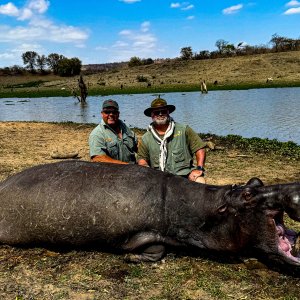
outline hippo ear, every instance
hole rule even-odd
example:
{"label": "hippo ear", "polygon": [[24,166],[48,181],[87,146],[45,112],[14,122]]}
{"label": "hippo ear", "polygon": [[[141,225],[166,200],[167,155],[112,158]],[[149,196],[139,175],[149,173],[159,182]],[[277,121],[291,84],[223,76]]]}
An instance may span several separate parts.
{"label": "hippo ear", "polygon": [[263,182],[258,178],[254,177],[250,179],[246,184],[246,186],[255,187],[259,187],[264,186]]}

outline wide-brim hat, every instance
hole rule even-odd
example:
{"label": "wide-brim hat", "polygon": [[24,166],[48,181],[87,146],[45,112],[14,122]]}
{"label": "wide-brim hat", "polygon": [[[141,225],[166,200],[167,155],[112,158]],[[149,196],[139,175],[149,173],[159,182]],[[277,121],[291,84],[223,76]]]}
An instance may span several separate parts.
{"label": "wide-brim hat", "polygon": [[153,110],[160,109],[168,109],[170,114],[171,113],[174,112],[176,108],[174,105],[168,105],[166,100],[163,99],[159,97],[159,98],[154,99],[151,103],[151,106],[144,111],[144,114],[149,117],[151,117],[151,114]]}

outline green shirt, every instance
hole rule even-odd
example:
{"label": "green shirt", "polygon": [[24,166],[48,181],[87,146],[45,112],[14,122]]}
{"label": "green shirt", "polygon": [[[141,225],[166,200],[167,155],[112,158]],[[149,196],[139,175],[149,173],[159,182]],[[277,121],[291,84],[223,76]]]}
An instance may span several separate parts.
{"label": "green shirt", "polygon": [[[195,168],[193,165],[193,155],[200,149],[204,148],[206,145],[206,143],[202,141],[198,134],[196,133],[188,126],[177,123],[175,123],[175,127],[173,135],[168,139],[167,150],[168,148],[168,153],[165,172],[166,171],[173,174],[180,175],[186,175],[190,173]],[[147,131],[143,136],[138,149],[137,159],[143,159],[147,161],[151,168],[159,169],[159,162],[160,146],[153,136],[151,132]]]}
{"label": "green shirt", "polygon": [[90,155],[91,158],[95,156],[102,155],[107,155],[114,159],[120,160],[126,162],[136,162],[135,153],[137,150],[137,139],[133,131],[128,128],[120,119],[119,123],[122,135],[122,138],[120,139],[115,131],[108,125],[102,120],[98,126],[94,128],[89,137],[89,141]]}

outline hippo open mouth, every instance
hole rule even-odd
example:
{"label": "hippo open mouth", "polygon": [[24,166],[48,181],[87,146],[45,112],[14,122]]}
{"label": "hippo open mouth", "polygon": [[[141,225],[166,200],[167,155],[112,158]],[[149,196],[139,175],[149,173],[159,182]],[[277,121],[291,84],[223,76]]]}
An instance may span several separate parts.
{"label": "hippo open mouth", "polygon": [[288,258],[295,262],[300,264],[300,255],[299,242],[300,242],[298,233],[293,230],[286,228],[283,223],[278,223],[276,224],[274,220],[273,220],[277,235],[277,243],[279,252],[286,256]]}
{"label": "hippo open mouth", "polygon": [[289,260],[291,260],[293,263],[300,264],[300,238],[299,234],[295,231],[286,227],[284,223],[283,216],[283,212],[278,210],[275,216],[270,216],[270,221],[272,222],[276,236],[276,242],[278,249],[279,253],[281,254]]}

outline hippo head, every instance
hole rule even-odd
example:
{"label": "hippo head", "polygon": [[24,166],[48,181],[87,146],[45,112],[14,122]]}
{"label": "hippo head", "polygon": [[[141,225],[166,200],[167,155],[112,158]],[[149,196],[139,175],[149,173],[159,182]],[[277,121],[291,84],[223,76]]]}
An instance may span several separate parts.
{"label": "hippo head", "polygon": [[[200,202],[194,201],[186,206],[184,202],[180,209],[182,216],[182,220],[177,238],[188,244],[191,244],[197,247],[220,251],[237,252],[245,251],[246,253],[260,254],[270,262],[275,262],[281,265],[292,265],[300,267],[300,260],[297,249],[297,238],[298,234],[294,231],[287,228],[284,222],[284,213],[286,212],[289,217],[296,221],[300,221],[300,184],[298,183],[264,186],[261,180],[253,178],[245,185],[235,186],[226,186],[220,187],[207,185],[205,188],[205,193],[200,196],[206,200]],[[194,193],[193,199],[196,199],[195,190],[191,190],[189,197]]]}
{"label": "hippo head", "polygon": [[266,262],[282,266],[288,266],[292,265],[300,268],[300,253],[298,237],[298,232],[287,228],[285,221],[289,223],[288,217],[296,221],[300,221],[300,184],[296,183],[265,186],[256,179],[252,179],[244,187],[233,187],[232,191],[227,195],[228,202],[236,211],[236,217],[240,227],[240,236],[247,241],[247,247],[257,250],[265,258],[267,258]]}

